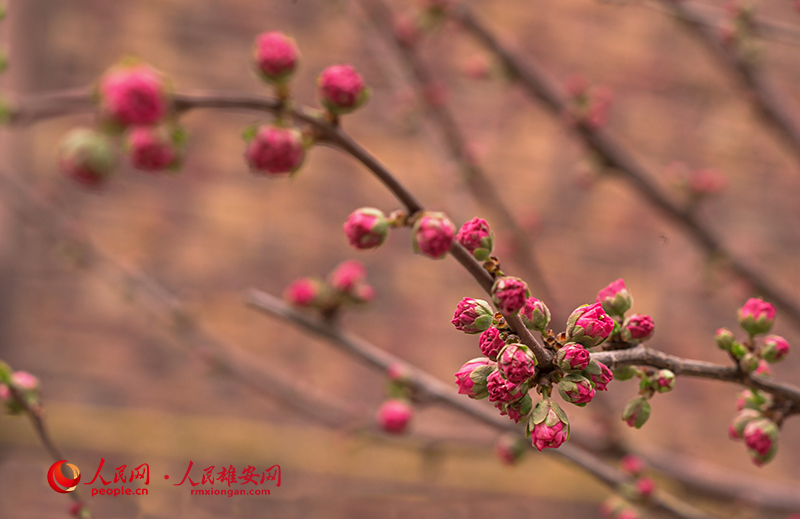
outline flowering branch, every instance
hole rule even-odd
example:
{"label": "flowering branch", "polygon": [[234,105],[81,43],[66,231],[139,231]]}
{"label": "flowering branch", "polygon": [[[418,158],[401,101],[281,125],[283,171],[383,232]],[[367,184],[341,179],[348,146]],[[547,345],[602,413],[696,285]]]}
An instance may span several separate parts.
{"label": "flowering branch", "polygon": [[[438,128],[446,146],[462,172],[463,180],[477,201],[488,209],[499,223],[499,227],[508,229],[515,241],[511,252],[540,299],[549,301],[551,307],[555,306],[553,293],[548,285],[535,254],[534,247],[527,233],[522,227],[506,204],[501,194],[490,181],[491,177],[474,157],[469,156],[468,141],[453,112],[448,106],[441,85],[416,51],[412,42],[404,38],[403,34],[393,29],[392,21],[393,17],[391,10],[384,2],[373,0],[357,0],[382,37],[391,43],[401,63],[412,78],[419,99],[425,104],[426,113]],[[411,40],[416,39],[419,35],[407,35]]]}
{"label": "flowering branch", "polygon": [[[706,225],[699,221],[690,209],[681,207],[666,196],[651,179],[652,175],[606,131],[579,124],[574,129],[587,147],[601,157],[605,164],[627,180],[636,191],[648,202],[680,227],[713,257],[722,259],[734,273],[748,281],[756,291],[763,295],[784,311],[796,326],[800,326],[800,308],[794,300],[743,259],[736,256]],[[493,33],[462,3],[454,8],[454,15],[468,32],[473,34],[482,44],[499,58],[507,69],[520,83],[531,97],[540,101],[558,116],[570,109],[565,94],[550,78],[541,66],[529,59],[524,60],[500,43]]]}
{"label": "flowering branch", "polygon": [[[428,373],[413,366],[360,338],[332,326],[327,322],[293,310],[276,297],[256,289],[249,289],[245,295],[247,304],[260,311],[290,322],[307,331],[323,337],[331,344],[362,361],[369,366],[383,372],[399,367],[412,386],[430,400],[452,408],[498,430],[520,432],[519,427],[474,401],[458,397],[450,387]],[[558,449],[543,451],[568,460],[590,473],[607,485],[618,490],[629,482],[623,474],[586,450],[572,445],[563,445]],[[706,514],[686,503],[664,493],[649,497],[654,508],[684,519],[709,518]]]}
{"label": "flowering branch", "polygon": [[683,358],[668,354],[640,345],[627,349],[591,353],[591,357],[613,369],[624,366],[649,366],[661,369],[668,369],[677,375],[682,375],[736,383],[755,389],[763,390],[792,402],[792,407],[786,415],[800,413],[800,388],[784,383],[779,382],[770,377],[745,373],[736,366],[725,366],[708,362]]}

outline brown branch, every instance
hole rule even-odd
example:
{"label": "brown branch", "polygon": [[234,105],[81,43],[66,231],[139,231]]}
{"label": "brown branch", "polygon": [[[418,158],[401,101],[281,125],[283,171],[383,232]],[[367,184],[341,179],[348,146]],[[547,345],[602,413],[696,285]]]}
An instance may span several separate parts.
{"label": "brown branch", "polygon": [[787,96],[779,90],[763,68],[741,57],[733,47],[725,47],[719,37],[718,28],[700,11],[690,3],[677,0],[658,0],[665,6],[697,37],[732,71],[737,75],[766,120],[770,122],[789,146],[799,160],[800,158],[800,119],[794,115],[799,112]]}
{"label": "brown branch", "polygon": [[[725,261],[732,271],[749,282],[757,292],[781,309],[796,326],[800,328],[800,308],[792,298],[743,259],[738,257],[727,247],[720,240],[707,225],[703,224],[691,211],[678,205],[665,195],[651,179],[652,175],[606,131],[590,128],[585,125],[576,125],[574,129],[587,147],[603,160],[606,166],[613,169],[620,175],[650,204],[681,228],[711,256]],[[562,90],[539,65],[529,59],[524,60],[500,43],[496,36],[462,3],[455,9],[455,15],[465,29],[474,35],[483,45],[497,56],[530,96],[540,101],[554,113],[561,116],[568,107],[567,99]]]}
{"label": "brown branch", "polygon": [[[489,426],[502,431],[520,432],[520,427],[483,404],[457,394],[452,387],[420,369],[375,346],[363,339],[339,329],[320,319],[295,311],[279,299],[267,293],[251,288],[245,295],[247,304],[258,310],[291,323],[304,330],[324,338],[333,346],[371,367],[384,372],[393,366],[398,365],[404,368],[412,385],[433,401],[458,411]],[[543,453],[564,458],[590,473],[610,487],[617,489],[629,481],[622,473],[596,456],[577,446],[566,444],[556,449],[548,450]],[[660,493],[651,501],[655,508],[682,518],[708,518],[706,514],[667,494]]]}
{"label": "brown branch", "polygon": [[[52,439],[45,417],[44,407],[38,402],[32,405],[23,393],[13,382],[7,386],[13,399],[22,406],[43,446],[55,463],[67,459]],[[69,493],[69,498],[80,506],[82,513],[81,517],[84,519],[92,519],[93,515],[87,505],[80,492],[77,489]]]}
{"label": "brown branch", "polygon": [[800,408],[800,388],[777,381],[770,377],[759,375],[746,375],[735,366],[725,366],[707,362],[683,358],[661,352],[641,345],[628,349],[592,353],[592,358],[612,368],[633,365],[644,365],[662,369],[669,369],[676,374],[721,381],[737,383],[747,387],[767,391],[775,396],[792,402],[795,412]]}
{"label": "brown branch", "polygon": [[476,201],[487,209],[501,227],[509,230],[515,243],[512,253],[516,262],[523,270],[524,277],[528,278],[537,297],[546,301],[552,310],[558,306],[557,301],[545,278],[528,234],[517,221],[500,192],[490,180],[491,176],[482,167],[465,155],[467,147],[467,139],[454,114],[445,102],[426,102],[425,90],[436,83],[434,75],[415,50],[398,39],[393,30],[393,15],[389,7],[381,0],[357,0],[366,13],[379,34],[390,43],[398,56],[400,62],[412,78],[418,98],[426,107],[426,113],[440,131],[445,145],[462,172],[462,178]]}

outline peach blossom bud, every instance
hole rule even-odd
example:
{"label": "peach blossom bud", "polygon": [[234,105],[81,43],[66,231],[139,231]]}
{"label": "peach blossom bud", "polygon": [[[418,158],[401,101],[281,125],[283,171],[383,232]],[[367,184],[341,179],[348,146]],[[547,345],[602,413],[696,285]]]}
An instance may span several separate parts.
{"label": "peach blossom bud", "polygon": [[151,66],[141,63],[121,65],[114,67],[104,74],[99,83],[100,108],[103,115],[114,123],[124,126],[135,125],[151,125],[157,123],[164,118],[168,111],[167,91],[162,78]]}
{"label": "peach blossom bud", "polygon": [[527,284],[519,278],[508,276],[497,278],[492,287],[492,295],[493,301],[502,314],[513,315],[520,311],[525,305],[530,295]]}
{"label": "peach blossom bud", "polygon": [[283,299],[288,303],[296,307],[305,308],[313,306],[320,301],[323,291],[323,287],[320,281],[310,278],[301,278],[292,282],[285,290],[283,294]]}
{"label": "peach blossom bud", "polygon": [[389,223],[383,212],[375,208],[360,208],[349,215],[349,216],[343,227],[350,245],[358,249],[369,249],[378,247],[386,240],[389,230]]}
{"label": "peach blossom bud", "polygon": [[636,488],[640,495],[645,498],[649,498],[655,490],[656,486],[654,481],[650,478],[641,478],[636,481]]}
{"label": "peach blossom bud", "polygon": [[305,157],[305,151],[302,134],[294,128],[285,128],[267,125],[262,125],[255,130],[255,134],[248,144],[245,155],[251,170],[273,175],[280,174],[294,173],[300,168]]}
{"label": "peach blossom bud", "polygon": [[480,399],[488,397],[487,384],[488,376],[496,370],[496,364],[488,359],[481,357],[469,361],[463,365],[455,375],[456,379],[456,383],[459,388],[458,393],[465,394],[473,399]]}
{"label": "peach blossom bud", "polygon": [[525,305],[521,310],[519,315],[525,327],[531,330],[535,330],[541,333],[545,333],[551,317],[549,309],[543,302],[533,297],[529,297],[526,301]]}
{"label": "peach blossom bud", "polygon": [[569,374],[561,380],[558,384],[559,393],[564,400],[577,406],[583,407],[593,399],[595,395],[595,389],[589,379],[579,374]]}
{"label": "peach blossom bud", "polygon": [[624,316],[625,312],[631,308],[633,301],[632,297],[625,284],[623,279],[619,278],[598,292],[596,302],[601,303],[604,311],[609,315]]}
{"label": "peach blossom bud", "polygon": [[774,456],[777,451],[779,429],[776,424],[770,420],[763,418],[752,421],[746,425],[742,435],[752,460],[756,465],[760,466],[770,461]]}
{"label": "peach blossom bud", "polygon": [[567,324],[566,332],[568,340],[580,343],[587,347],[593,347],[599,345],[610,335],[614,328],[615,324],[612,318],[606,314],[602,307],[602,303],[595,303],[591,305],[584,305],[574,310],[568,319]]}
{"label": "peach blossom bud", "polygon": [[175,167],[179,164],[180,158],[179,142],[175,141],[170,131],[162,127],[139,126],[132,129],[127,136],[126,141],[131,163],[135,168],[145,171],[154,172],[161,171]]}
{"label": "peach blossom bud", "polygon": [[745,331],[747,331],[751,336],[766,333],[770,330],[774,321],[776,312],[774,306],[766,302],[759,298],[750,298],[738,312],[739,323]]}
{"label": "peach blossom bud", "polygon": [[628,455],[624,456],[621,460],[621,467],[622,471],[631,476],[638,477],[644,472],[645,468],[645,464],[643,460],[639,457],[634,455]]}
{"label": "peach blossom bud", "polygon": [[634,314],[625,320],[622,332],[622,338],[631,343],[639,343],[647,341],[653,336],[654,330],[654,323],[651,317],[645,314]]}
{"label": "peach blossom bud", "polygon": [[505,346],[498,355],[497,365],[506,380],[514,384],[520,385],[525,383],[535,376],[536,372],[537,361],[529,349],[524,344],[513,343]]}
{"label": "peach blossom bud", "polygon": [[490,327],[482,333],[479,339],[479,346],[482,353],[492,360],[497,360],[497,356],[501,350],[505,347],[505,342],[501,334],[500,330],[494,327]]}
{"label": "peach blossom bud", "polygon": [[732,332],[725,328],[719,328],[716,332],[715,339],[717,344],[719,348],[725,351],[731,351],[735,342],[735,338]]}
{"label": "peach blossom bud", "polygon": [[60,169],[70,177],[80,183],[88,187],[98,187],[108,179],[116,164],[116,155],[109,138],[100,132],[85,128],[75,128],[66,135],[59,148],[58,161]]}
{"label": "peach blossom bud", "polygon": [[463,224],[456,237],[457,241],[463,246],[479,261],[484,261],[489,258],[493,248],[493,234],[486,221],[476,217]]}
{"label": "peach blossom bud", "polygon": [[569,439],[570,432],[570,428],[567,416],[557,403],[548,398],[539,402],[534,409],[528,422],[526,432],[530,434],[532,443],[535,448],[541,452],[544,448],[558,448]]}
{"label": "peach blossom bud", "polygon": [[377,419],[379,427],[386,432],[394,434],[401,434],[405,431],[413,415],[413,410],[409,404],[402,400],[398,399],[385,401],[378,410]]}
{"label": "peach blossom bud", "polygon": [[417,220],[412,229],[413,243],[414,251],[435,259],[443,258],[447,254],[455,240],[456,230],[455,226],[445,214],[440,212],[425,212],[422,217]]}
{"label": "peach blossom bud", "polygon": [[494,318],[494,312],[488,302],[479,299],[463,298],[458,304],[453,318],[451,322],[458,330],[471,334],[479,333],[486,330],[492,325]]}
{"label": "peach blossom bud", "polygon": [[300,58],[300,53],[294,40],[280,32],[264,32],[257,36],[253,49],[253,57],[256,69],[260,76],[266,81],[273,83],[282,83],[289,79],[296,69]]}
{"label": "peach blossom bud", "polygon": [[370,94],[363,81],[361,76],[352,65],[332,65],[325,69],[318,78],[318,92],[321,102],[332,114],[344,114],[352,112],[364,104],[368,99]]}
{"label": "peach blossom bud", "polygon": [[775,335],[771,335],[765,338],[763,345],[760,350],[761,357],[769,363],[775,363],[781,361],[789,352],[790,347],[788,342],[783,337]]}
{"label": "peach blossom bud", "polygon": [[589,353],[582,345],[575,343],[567,343],[555,353],[554,361],[563,371],[581,371],[587,368],[590,362],[590,357]]}

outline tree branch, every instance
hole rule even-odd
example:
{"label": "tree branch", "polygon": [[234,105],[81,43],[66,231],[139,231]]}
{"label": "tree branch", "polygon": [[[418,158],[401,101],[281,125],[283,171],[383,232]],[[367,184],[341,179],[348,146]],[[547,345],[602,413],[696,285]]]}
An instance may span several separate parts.
{"label": "tree branch", "polygon": [[[587,147],[599,156],[608,167],[612,168],[630,184],[648,203],[652,205],[667,218],[679,226],[711,256],[724,260],[732,271],[749,282],[754,289],[783,311],[796,327],[800,328],[800,308],[792,298],[743,259],[734,255],[706,225],[699,221],[693,213],[681,207],[666,196],[651,179],[652,175],[606,131],[590,128],[584,125],[576,125],[574,129]],[[540,101],[557,115],[563,114],[568,106],[567,99],[560,86],[554,83],[541,67],[529,59],[523,60],[500,43],[493,33],[464,5],[460,4],[455,10],[455,15],[465,29],[471,33],[489,50],[494,53],[517,79],[531,97]]]}

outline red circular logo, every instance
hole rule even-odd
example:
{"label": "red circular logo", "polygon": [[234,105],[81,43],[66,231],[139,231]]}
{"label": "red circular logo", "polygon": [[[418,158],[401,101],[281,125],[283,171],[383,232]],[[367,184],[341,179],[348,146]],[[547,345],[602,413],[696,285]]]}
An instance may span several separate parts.
{"label": "red circular logo", "polygon": [[[74,491],[80,480],[80,472],[77,466],[66,461],[68,460],[62,460],[55,463],[50,467],[47,475],[48,483],[54,491],[61,493],[68,493]],[[71,471],[71,476],[64,475],[64,467]]]}

